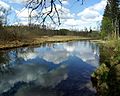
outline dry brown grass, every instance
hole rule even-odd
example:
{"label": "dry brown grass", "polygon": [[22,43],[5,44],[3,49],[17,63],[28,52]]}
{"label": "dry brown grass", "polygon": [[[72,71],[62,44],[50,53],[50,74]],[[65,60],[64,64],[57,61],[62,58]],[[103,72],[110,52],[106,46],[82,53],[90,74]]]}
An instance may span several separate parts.
{"label": "dry brown grass", "polygon": [[14,48],[21,47],[30,46],[33,45],[31,46],[38,45],[43,43],[58,42],[64,42],[78,40],[90,40],[90,38],[88,38],[77,36],[49,36],[51,37],[47,36],[43,36],[39,38],[34,38],[19,40],[17,40],[9,42],[10,41],[0,43],[0,48],[1,50]]}

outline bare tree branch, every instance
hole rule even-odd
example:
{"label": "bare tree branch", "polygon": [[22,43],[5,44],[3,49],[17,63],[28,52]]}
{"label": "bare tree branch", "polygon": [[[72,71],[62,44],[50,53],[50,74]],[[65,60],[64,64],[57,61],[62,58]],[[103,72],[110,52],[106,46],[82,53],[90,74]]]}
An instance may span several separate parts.
{"label": "bare tree branch", "polygon": [[[46,18],[50,18],[53,23],[56,24],[56,22],[54,20],[54,16],[57,16],[57,22],[59,26],[61,24],[60,19],[59,10],[56,5],[59,3],[61,6],[62,9],[62,0],[29,0],[29,1],[26,6],[26,8],[31,9],[30,13],[29,14],[30,19],[31,17],[32,12],[36,10],[38,14],[36,15],[36,19],[38,22],[39,18],[43,19],[41,20],[41,24],[45,24],[43,23],[48,19]],[[75,0],[77,1],[81,1],[83,5],[84,0]],[[50,10],[47,9],[50,8]],[[32,21],[28,22],[31,23],[31,22]]]}

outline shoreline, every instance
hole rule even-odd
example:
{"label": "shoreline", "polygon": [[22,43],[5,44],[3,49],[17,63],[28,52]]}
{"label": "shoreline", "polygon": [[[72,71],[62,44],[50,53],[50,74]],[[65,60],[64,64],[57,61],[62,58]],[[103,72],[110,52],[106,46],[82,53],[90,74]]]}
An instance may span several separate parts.
{"label": "shoreline", "polygon": [[98,44],[106,44],[106,41],[100,39],[96,40],[97,39],[93,40],[89,40]]}
{"label": "shoreline", "polygon": [[95,42],[93,41],[98,41],[93,39],[93,38],[86,37],[74,36],[42,36],[42,37],[27,39],[17,40],[13,41],[9,42],[11,41],[4,42],[3,41],[1,45],[0,43],[0,50],[6,50],[22,47],[35,46],[46,43],[49,43],[62,42],[76,41],[83,40],[89,40]]}

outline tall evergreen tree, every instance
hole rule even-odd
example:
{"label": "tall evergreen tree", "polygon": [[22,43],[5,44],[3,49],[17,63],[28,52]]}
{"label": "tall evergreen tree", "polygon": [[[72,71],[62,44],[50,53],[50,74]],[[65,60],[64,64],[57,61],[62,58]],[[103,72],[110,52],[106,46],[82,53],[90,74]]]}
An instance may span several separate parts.
{"label": "tall evergreen tree", "polygon": [[110,6],[109,2],[107,2],[106,8],[105,8],[102,22],[101,31],[102,31],[101,34],[102,38],[106,37],[107,35],[111,35],[112,31],[113,31],[112,22],[112,17],[111,13]]}
{"label": "tall evergreen tree", "polygon": [[117,37],[119,36],[120,30],[120,7],[119,9],[120,5],[120,0],[108,0],[104,13],[102,23],[102,28],[101,28],[103,33],[107,34],[112,33],[114,33],[114,36]]}
{"label": "tall evergreen tree", "polygon": [[120,20],[119,16],[120,12],[119,11],[120,0],[108,0],[111,8],[111,13],[113,25],[115,34],[116,37],[120,36],[119,35],[119,18]]}

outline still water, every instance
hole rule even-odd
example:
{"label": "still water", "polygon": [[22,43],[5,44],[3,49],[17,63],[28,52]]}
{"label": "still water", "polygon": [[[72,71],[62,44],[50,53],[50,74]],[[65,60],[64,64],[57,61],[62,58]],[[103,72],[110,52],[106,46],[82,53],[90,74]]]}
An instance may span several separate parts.
{"label": "still water", "polygon": [[90,76],[95,70],[99,65],[99,47],[95,44],[88,41],[75,41],[73,42],[58,43],[44,44],[40,46],[35,47],[31,47],[21,48],[10,50],[4,51],[0,51],[0,96],[95,96],[95,90],[92,86],[90,79]]}

